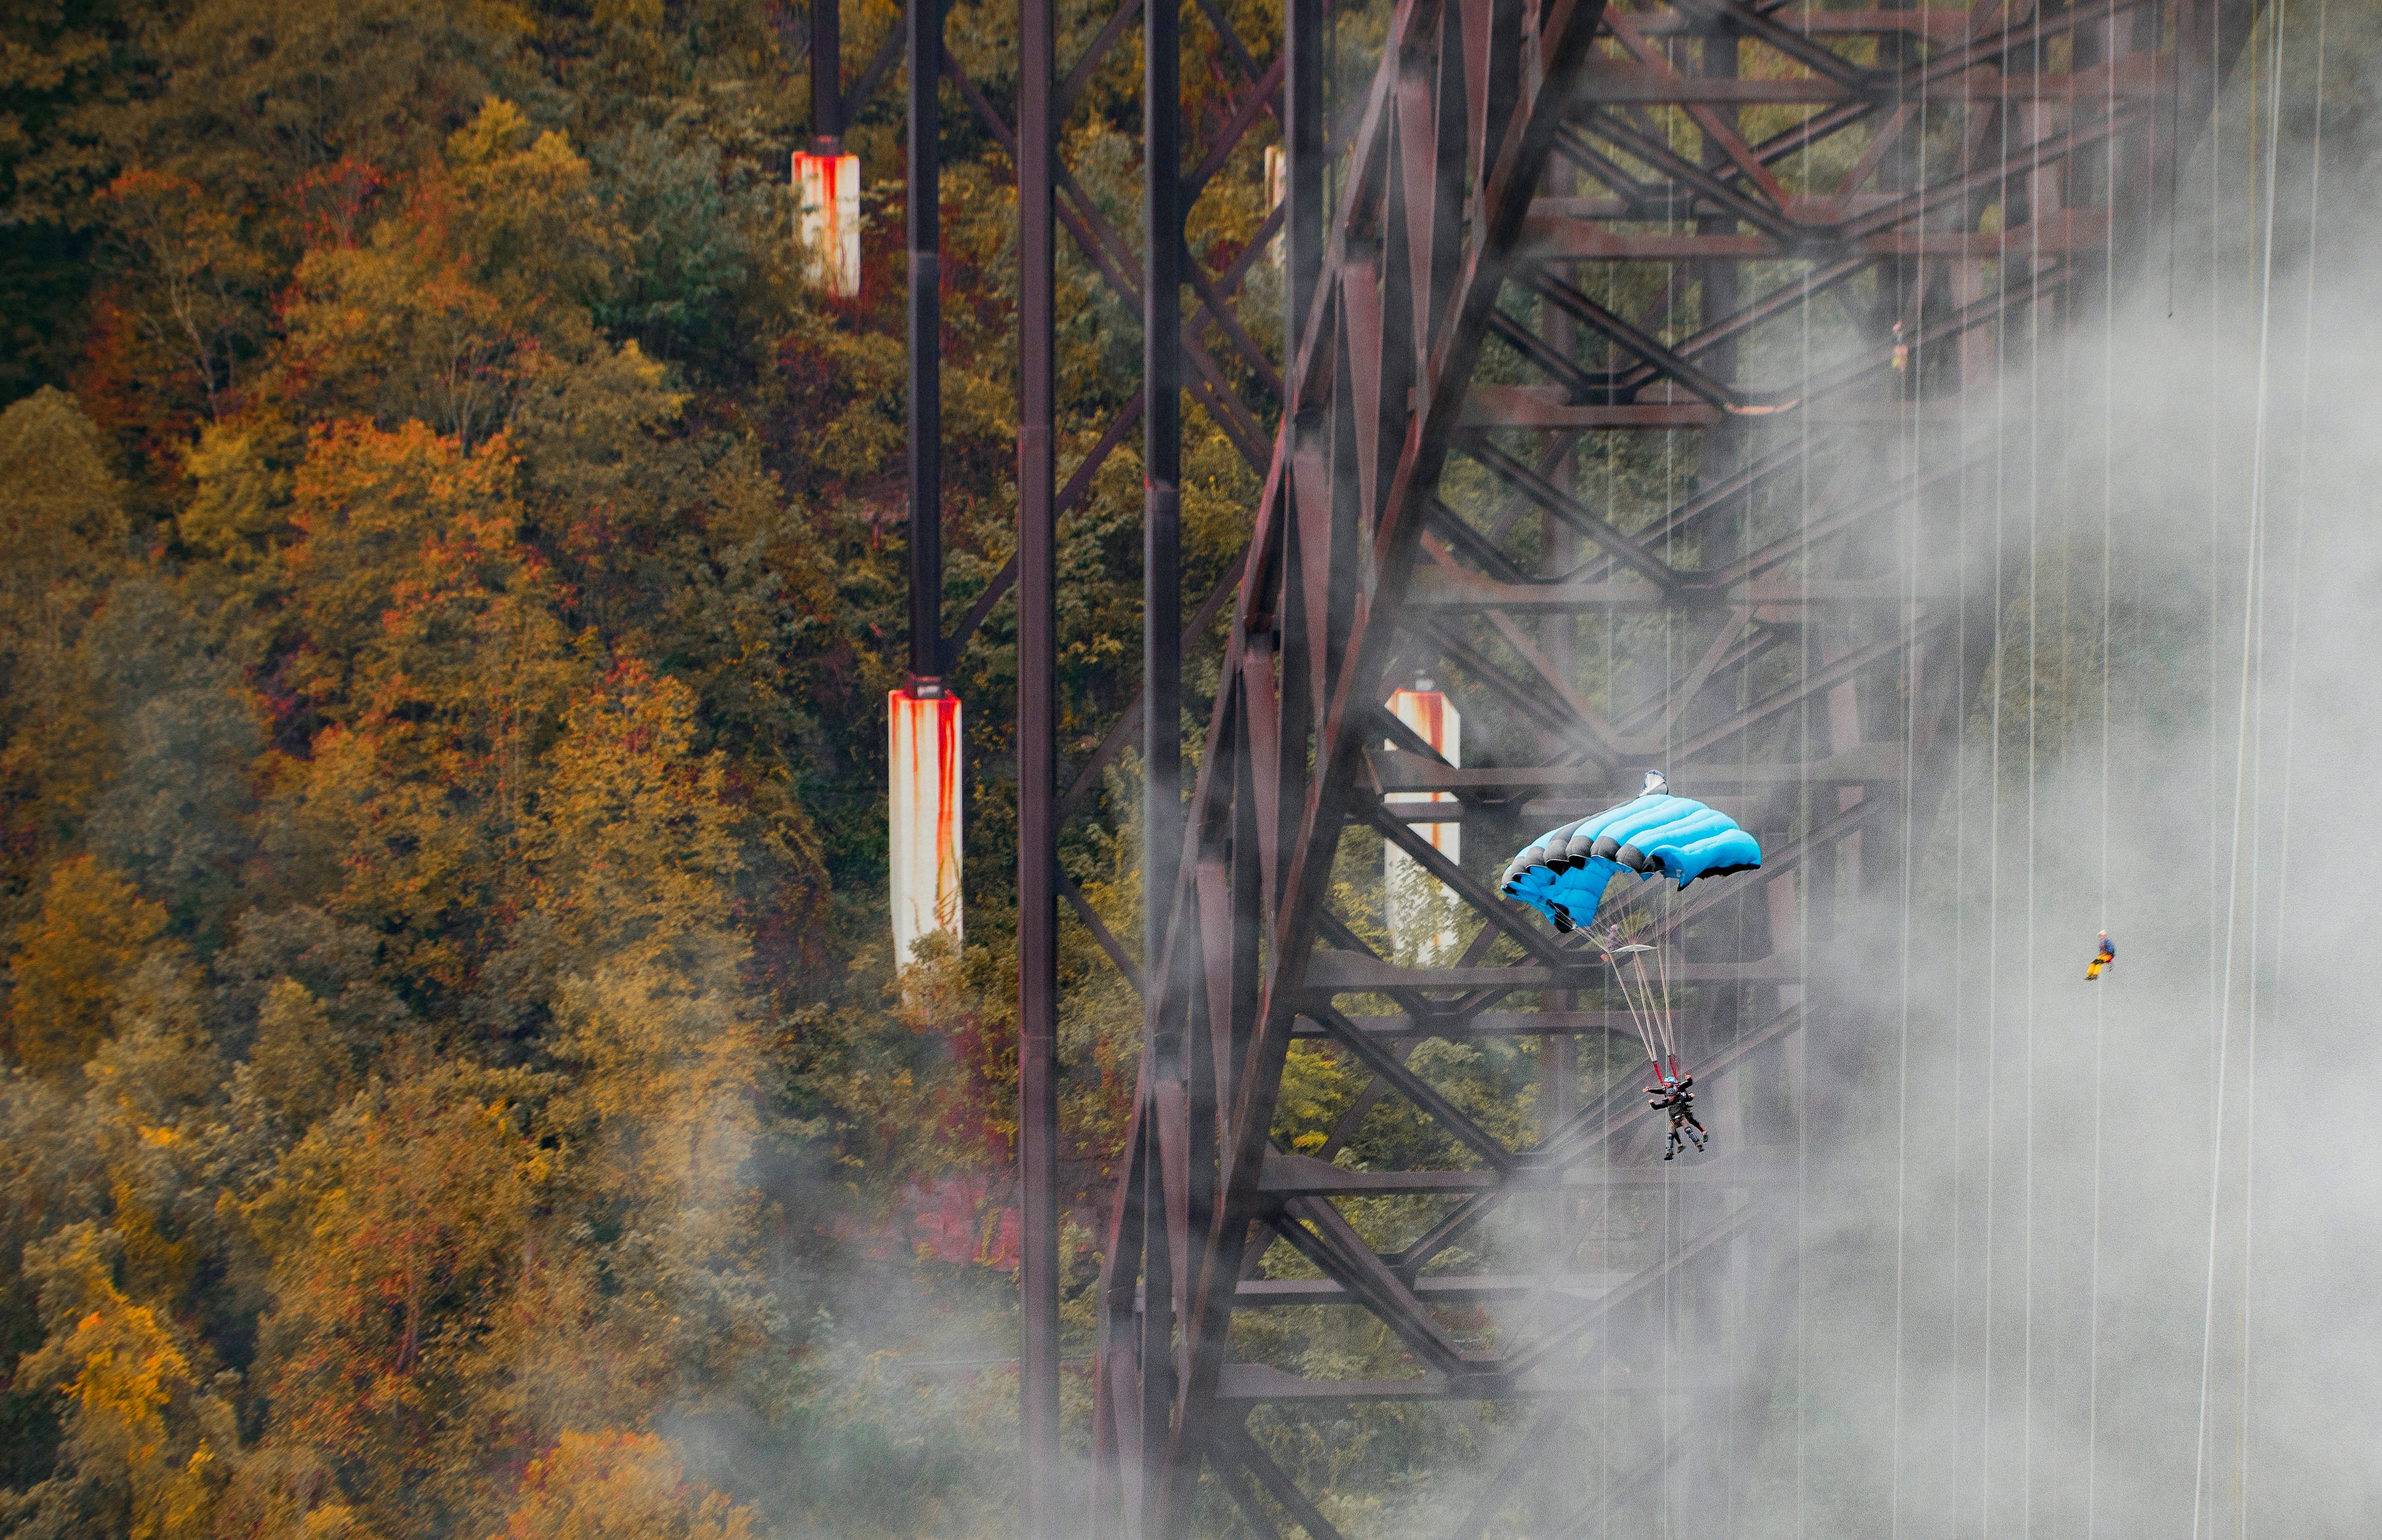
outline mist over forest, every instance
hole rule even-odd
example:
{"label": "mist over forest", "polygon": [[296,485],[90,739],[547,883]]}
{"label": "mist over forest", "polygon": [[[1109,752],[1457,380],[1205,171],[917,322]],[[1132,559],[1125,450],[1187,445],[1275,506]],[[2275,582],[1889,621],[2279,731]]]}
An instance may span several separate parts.
{"label": "mist over forest", "polygon": [[[966,932],[896,975],[888,909],[885,703],[907,665],[901,70],[846,131],[866,172],[861,293],[829,299],[805,285],[787,165],[809,137],[805,8],[767,0],[16,0],[0,21],[0,1535],[83,1540],[745,1540],[1009,1535],[1016,1530],[1014,601],[992,605],[950,677],[967,711]],[[2347,0],[2272,7],[2115,307],[2014,371],[1963,430],[1993,443],[1934,561],[1991,667],[1962,684],[1956,773],[1918,819],[1896,901],[1849,909],[1797,1226],[1812,1282],[1773,1376],[1742,1535],[2369,1532],[2377,1522],[2382,1060],[2373,1044],[2377,806],[2382,353],[2382,17]],[[945,629],[972,613],[1015,540],[1014,198],[1008,154],[947,90],[942,165]],[[1140,1053],[1140,1000],[1072,914],[1061,945],[1067,1441],[1086,1457],[1098,1241]],[[1128,443],[1059,528],[1060,749],[1078,764],[1135,698],[1140,649],[1141,465]],[[1445,1529],[1399,1497],[1418,1473],[1480,1461],[1501,1430],[1389,1406],[1278,1454],[1352,1538]],[[1139,319],[1062,242],[1058,332],[1062,472],[1136,392]],[[1226,434],[1195,405],[1185,414],[1185,592],[1197,604],[1239,553],[1259,488]],[[1123,229],[1139,223],[1139,61],[1126,47],[1086,79],[1066,129],[1074,174]],[[1062,867],[1113,935],[1139,934],[1137,781],[1128,754],[1064,837]],[[1269,209],[1261,141],[1249,140],[1196,205],[1195,249],[1239,251]],[[957,0],[947,46],[996,106],[1015,96],[1014,11]],[[1294,1048],[1277,1136],[1331,1126],[1364,1082],[1334,1049]],[[1484,1127],[1521,1130],[1535,1114],[1505,1067],[1454,1050],[1433,1070]],[[1224,111],[1210,33],[1186,30],[1185,121]],[[846,59],[867,60],[901,22],[890,0],[844,8]],[[1362,1369],[1397,1354],[1352,1321],[1301,1349]],[[1110,11],[1061,0],[1059,55],[1074,58]],[[2123,959],[2094,995],[2075,982],[2105,926]],[[1381,1126],[1346,1157],[1393,1164],[1414,1129]],[[1274,0],[1223,0],[1244,33],[1279,33]],[[1203,1493],[1203,1527],[1247,1534],[1228,1503]],[[1280,278],[1258,263],[1246,305],[1279,308]],[[1380,886],[1375,837],[1344,862]]]}

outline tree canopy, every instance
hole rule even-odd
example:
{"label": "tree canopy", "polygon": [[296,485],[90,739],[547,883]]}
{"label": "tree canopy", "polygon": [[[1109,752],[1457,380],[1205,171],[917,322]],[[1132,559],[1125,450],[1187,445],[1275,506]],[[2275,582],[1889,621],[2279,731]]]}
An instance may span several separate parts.
{"label": "tree canopy", "polygon": [[[805,17],[776,0],[30,0],[0,19],[0,1533],[112,1537],[684,1537],[985,1532],[1013,1486],[999,1374],[887,1378],[882,1352],[996,1341],[1015,1241],[1008,1227],[1011,606],[996,605],[958,666],[969,717],[971,938],[894,979],[886,911],[883,700],[906,655],[899,72],[849,130],[867,171],[866,284],[851,301],[804,289],[787,157],[808,140]],[[1010,554],[1013,508],[1011,167],[999,143],[956,109],[945,135],[948,623],[957,625]],[[1081,752],[1130,699],[1137,608],[1137,466],[1123,450],[1066,523],[1066,734]],[[1133,1076],[1135,1008],[1085,936],[1072,937],[1068,1115],[1074,1180],[1098,1186]],[[1138,348],[1132,316],[1073,265],[1066,353],[1080,453],[1122,399],[1108,364]],[[1131,199],[1140,119],[1129,48],[1087,85],[1070,131],[1098,196]],[[1118,780],[1070,848],[1071,871],[1124,928],[1132,813]],[[962,4],[951,46],[995,100],[1013,93],[1013,18]],[[898,8],[865,0],[843,21],[855,59],[892,35]],[[1218,182],[1255,229],[1262,187],[1256,141]],[[1240,517],[1217,495],[1192,555],[1221,571]],[[1070,1238],[1078,1296],[1093,1259]]]}

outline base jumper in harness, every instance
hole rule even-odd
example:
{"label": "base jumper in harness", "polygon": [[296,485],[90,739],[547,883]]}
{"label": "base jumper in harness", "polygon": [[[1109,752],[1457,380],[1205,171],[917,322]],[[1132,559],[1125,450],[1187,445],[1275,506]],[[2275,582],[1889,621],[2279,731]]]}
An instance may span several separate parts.
{"label": "base jumper in harness", "polygon": [[2114,963],[2116,953],[2107,933],[2104,931],[2099,934],[2098,951],[2089,964],[2086,975],[2086,982],[2097,981],[2105,970]]}
{"label": "base jumper in harness", "polygon": [[1669,1125],[1664,1160],[1668,1161],[1674,1158],[1683,1140],[1691,1143],[1700,1154],[1705,1151],[1709,1134],[1694,1115],[1691,1089],[1694,1077],[1690,1075],[1673,1083],[1665,1076],[1664,1084],[1643,1089],[1651,1096],[1650,1109],[1668,1114]]}

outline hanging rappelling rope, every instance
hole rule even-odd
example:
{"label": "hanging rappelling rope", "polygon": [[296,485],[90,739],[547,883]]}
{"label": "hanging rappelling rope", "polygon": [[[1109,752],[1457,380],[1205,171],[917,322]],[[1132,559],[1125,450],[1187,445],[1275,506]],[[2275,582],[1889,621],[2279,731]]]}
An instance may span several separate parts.
{"label": "hanging rappelling rope", "polygon": [[[2002,715],[2007,678],[2004,587],[2007,532],[2008,307],[1995,308],[1994,466],[1993,649],[1988,826],[1988,936],[1986,984],[1985,1160],[1983,1262],[1984,1387],[1982,1425],[1983,1485],[1981,1493],[1981,1538],[1990,1540],[1992,1530],[1994,1405],[1996,1372],[1995,1289],[1998,1125],[2000,907]],[[2004,72],[1997,119],[2003,165],[2008,158],[2009,92]]]}
{"label": "hanging rappelling rope", "polygon": [[[2244,542],[2243,618],[2236,706],[2237,737],[2221,991],[2219,995],[2216,1101],[2207,1235],[2192,1531],[2193,1540],[2199,1536],[2205,1497],[2217,1233],[2222,1186],[2225,1101],[2232,1009],[2231,987],[2238,927],[2243,810],[2252,775],[2248,751],[2254,711],[2253,669],[2257,665],[2265,521],[2265,465],[2270,408],[2270,356],[2277,160],[2279,146],[2281,50],[2289,0],[2278,0],[2271,16],[2271,68],[2265,220],[2261,258],[2257,361],[2248,522]],[[2256,986],[2253,956],[2249,983],[2253,1010]]]}
{"label": "hanging rappelling rope", "polygon": [[[2104,243],[2102,423],[2104,433],[2101,507],[2099,850],[2098,906],[2104,935],[2109,923],[2111,635],[2115,427],[2115,241]],[[2094,995],[2091,1217],[2088,1266],[2086,1485],[2084,1540],[2094,1540],[2097,1508],[2098,1312],[2103,1183],[2104,1084],[2106,991]],[[2115,212],[2117,202],[2117,162],[2114,156],[2105,159],[2105,206]],[[2111,70],[2104,104],[2105,122],[2114,126],[2116,114],[2116,72]]]}
{"label": "hanging rappelling rope", "polygon": [[1957,452],[1964,464],[1957,482],[1955,502],[1955,692],[1953,848],[1953,984],[1951,1065],[1953,1221],[1950,1252],[1951,1328],[1949,1345],[1951,1396],[1946,1527],[1955,1534],[1959,1529],[1965,1449],[1963,1251],[1966,1127],[1963,1077],[1967,995],[1967,808],[1969,678],[1969,478],[1971,377],[1967,366],[1965,336],[1956,331],[1952,341]]}
{"label": "hanging rappelling rope", "polygon": [[[1917,651],[1919,497],[1915,477],[1905,507],[1904,556],[1907,577],[1901,602],[1905,712],[1903,738],[1898,1014],[1894,1358],[1890,1470],[1889,1540],[1899,1540],[1902,1491],[1908,1204],[1909,1050],[1911,1017],[1911,925],[1915,825],[1915,752],[1921,684]],[[1919,414],[1916,409],[1923,358],[1912,358],[1909,386],[1897,385],[1897,397],[1909,402],[1906,462],[1915,473],[1921,452]],[[1911,311],[1913,341],[1923,346],[1923,307],[1897,295],[1897,314]],[[1923,130],[1920,135],[1916,185],[1927,186],[1927,141]],[[1917,116],[1922,128],[1927,119],[1929,87],[1922,78]],[[1922,35],[1932,36],[1932,6],[1922,6]]]}
{"label": "hanging rappelling rope", "polygon": [[[2020,1512],[2022,1532],[2032,1534],[2034,1314],[2033,1310],[2036,1092],[2036,947],[2040,863],[2038,836],[2040,638],[2039,633],[2043,362],[2041,214],[2032,205],[2033,188],[2041,178],[2040,122],[2029,122],[2030,179],[2027,335],[2029,378],[2027,519],[2027,738],[2025,847],[2025,938],[2021,1012],[2022,1027],[2023,1158],[2021,1254],[2021,1460]],[[2041,74],[2044,44],[2038,35],[2032,65]]]}
{"label": "hanging rappelling rope", "polygon": [[[1810,1150],[1809,988],[1812,872],[1808,860],[1802,872],[1803,901],[1798,905],[1798,1005],[1805,1009],[1805,1025],[1794,1034],[1797,1062],[1795,1231],[1795,1534],[1801,1540],[1808,1531],[1809,1419],[1807,1236]],[[1799,305],[1801,378],[1798,461],[1799,524],[1798,574],[1805,624],[1799,631],[1798,665],[1802,678],[1812,673],[1812,628],[1808,624],[1811,555],[1811,458],[1813,446],[1810,403],[1812,371],[1812,295],[1807,284]],[[1809,766],[1811,761],[1811,705],[1807,695],[1799,712],[1798,815],[1804,821],[1807,838],[1812,824]],[[1811,138],[1806,135],[1798,154],[1803,186],[1811,186]],[[1809,43],[1811,13],[1807,8],[1802,18],[1805,39]]]}
{"label": "hanging rappelling rope", "polygon": [[[2286,666],[2275,932],[2279,953],[2288,907],[2290,816],[2295,743],[2297,668],[2300,648],[2307,499],[2309,428],[2313,400],[2312,386],[2327,55],[2328,45],[2328,0],[2320,0],[2314,81],[2314,110],[2310,155],[2310,197],[2302,340],[2297,483],[2289,587],[2292,603]],[[2247,1536],[2250,1419],[2248,1316],[2255,1232],[2251,1214],[2256,1103],[2253,1086],[2256,1064],[2253,1015],[2249,1057],[2251,1078],[2245,1110],[2242,1366],[2239,1436],[2242,1462],[2238,1483],[2241,1493],[2239,1534]]]}

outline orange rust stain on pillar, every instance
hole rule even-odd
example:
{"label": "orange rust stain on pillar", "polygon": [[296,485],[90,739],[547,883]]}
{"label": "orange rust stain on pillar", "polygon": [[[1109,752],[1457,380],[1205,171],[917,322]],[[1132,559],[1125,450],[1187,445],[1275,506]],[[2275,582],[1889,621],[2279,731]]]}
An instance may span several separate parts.
{"label": "orange rust stain on pillar", "polygon": [[911,961],[917,942],[936,930],[949,930],[956,939],[962,933],[962,709],[960,700],[950,694],[923,698],[901,689],[889,693],[890,895],[897,966]]}
{"label": "orange rust stain on pillar", "polygon": [[828,155],[799,152],[793,155],[793,176],[798,197],[797,238],[804,255],[806,275],[814,287],[845,299],[858,295],[860,284],[859,164],[856,155]]}

